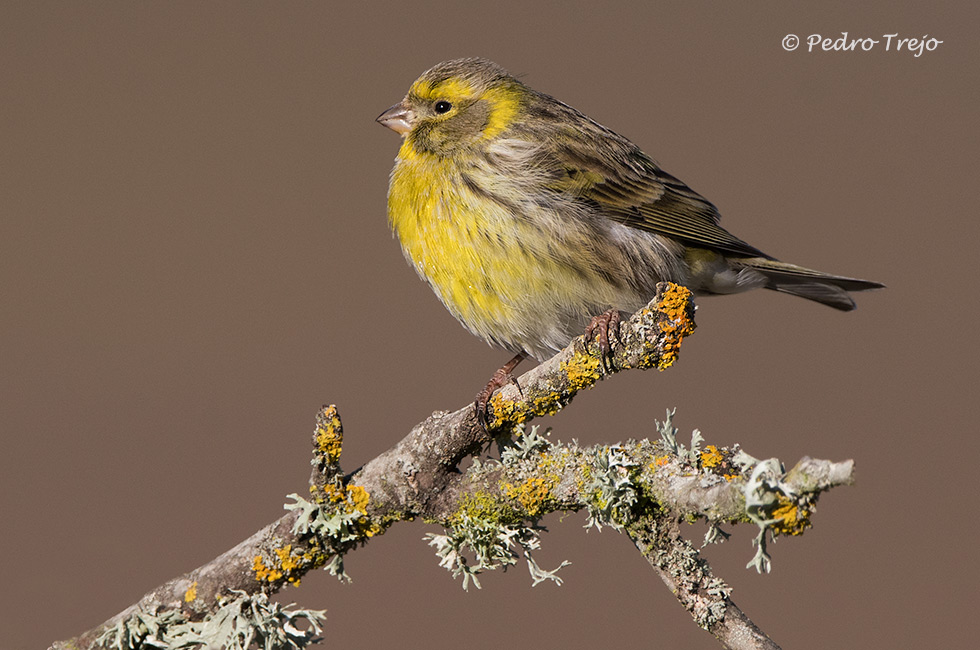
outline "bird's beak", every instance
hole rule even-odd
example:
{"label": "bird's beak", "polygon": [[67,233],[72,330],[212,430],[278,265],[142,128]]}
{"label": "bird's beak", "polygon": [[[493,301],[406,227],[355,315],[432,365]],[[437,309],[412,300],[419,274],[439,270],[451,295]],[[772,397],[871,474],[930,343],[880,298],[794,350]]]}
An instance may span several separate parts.
{"label": "bird's beak", "polygon": [[393,106],[380,115],[376,121],[400,134],[408,133],[411,129],[411,124],[414,119],[414,113],[403,101]]}

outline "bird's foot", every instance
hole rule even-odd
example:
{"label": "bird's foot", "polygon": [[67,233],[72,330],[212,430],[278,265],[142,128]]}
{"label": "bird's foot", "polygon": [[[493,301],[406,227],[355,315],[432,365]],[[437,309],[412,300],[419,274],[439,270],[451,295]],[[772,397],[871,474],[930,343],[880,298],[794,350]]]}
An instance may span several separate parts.
{"label": "bird's foot", "polygon": [[507,385],[513,383],[521,393],[520,386],[512,372],[520,362],[526,358],[526,353],[521,352],[494,373],[487,385],[478,393],[474,405],[477,419],[480,425],[486,430],[489,422],[489,401],[494,391]]}
{"label": "bird's foot", "polygon": [[599,348],[599,355],[603,370],[607,372],[611,370],[612,347],[610,341],[614,340],[617,344],[621,342],[619,336],[621,317],[619,310],[612,309],[592,318],[585,331],[586,344],[594,335],[598,334],[597,341]]}

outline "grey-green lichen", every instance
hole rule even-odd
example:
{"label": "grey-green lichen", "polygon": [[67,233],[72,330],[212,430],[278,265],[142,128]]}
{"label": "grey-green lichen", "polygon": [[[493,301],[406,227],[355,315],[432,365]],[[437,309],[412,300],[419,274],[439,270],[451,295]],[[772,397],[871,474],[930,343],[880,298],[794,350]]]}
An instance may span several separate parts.
{"label": "grey-green lichen", "polygon": [[708,629],[715,623],[723,619],[726,609],[727,599],[732,590],[724,581],[713,575],[701,555],[687,540],[676,538],[667,548],[659,548],[655,551],[653,561],[663,570],[669,574],[677,587],[690,595],[684,602],[697,624],[704,629]]}
{"label": "grey-green lichen", "polygon": [[440,560],[439,565],[450,571],[454,578],[462,575],[462,586],[466,590],[471,581],[477,588],[481,587],[478,576],[481,572],[517,564],[519,553],[524,555],[534,585],[548,579],[560,584],[562,580],[556,575],[558,570],[570,563],[564,561],[556,569],[549,571],[540,568],[531,553],[540,547],[539,528],[533,525],[513,525],[475,518],[465,514],[454,521],[453,525],[447,528],[444,535],[429,533],[425,537],[435,549]]}
{"label": "grey-green lichen", "polygon": [[[709,525],[705,544],[727,538],[720,524],[753,521],[759,528],[756,557],[748,565],[768,572],[771,561],[766,550],[766,537],[804,532],[819,492],[853,480],[853,462],[833,463],[805,458],[787,474],[777,459],[759,461],[738,449],[707,445],[698,430],[693,432],[689,449],[679,442],[671,410],[663,423],[655,423],[660,438],[589,447],[552,441],[535,428],[516,427],[511,438],[499,438],[499,459],[475,460],[465,472],[450,478],[425,515],[445,526],[444,534],[427,535],[443,566],[462,579],[463,587],[478,586],[480,572],[513,565],[523,557],[535,584],[548,579],[562,584],[556,573],[566,562],[550,572],[539,567],[532,555],[540,546],[539,518],[550,512],[586,510],[589,526],[609,526],[626,532],[675,589],[700,626],[710,628],[724,616],[729,587],[711,574],[699,552],[677,533],[677,522],[704,519]],[[261,591],[253,596],[235,591],[221,598],[219,609],[200,622],[189,621],[179,609],[143,608],[103,631],[98,643],[116,649],[164,647],[181,648],[222,647],[303,648],[319,633],[323,612],[286,609],[268,601],[266,593],[297,581],[309,569],[322,566],[344,579],[343,554],[400,518],[419,516],[417,511],[380,509],[366,488],[347,481],[338,467],[341,433],[338,416],[327,408],[320,419],[314,439],[318,454],[309,500],[293,494],[286,509],[294,511],[292,544],[275,533],[257,546],[251,569]],[[185,603],[201,601],[197,581],[179,587]]]}
{"label": "grey-green lichen", "polygon": [[[755,522],[761,529],[755,540],[756,555],[748,565],[765,572],[771,565],[765,542],[775,534],[799,534],[806,528],[817,493],[796,491],[786,481],[779,460],[758,461],[739,449],[707,445],[699,431],[693,431],[689,448],[679,442],[672,412],[668,410],[666,420],[654,423],[660,438],[589,447],[552,441],[536,429],[515,428],[513,437],[499,440],[500,458],[477,461],[466,471],[464,482],[469,488],[460,492],[453,512],[443,521],[444,534],[429,534],[426,539],[436,548],[441,565],[462,578],[464,588],[478,583],[479,572],[509,566],[540,544],[537,520],[547,512],[585,510],[588,515],[587,527],[609,526],[619,531],[645,517],[667,512],[691,523],[703,518],[709,525],[704,544],[722,541],[729,535],[720,528],[722,523]],[[553,578],[553,572],[543,572],[529,558],[529,567],[536,580]]]}
{"label": "grey-green lichen", "polygon": [[[384,530],[382,526],[367,516],[369,495],[362,487],[354,485],[344,485],[339,481],[328,483],[315,492],[314,500],[310,501],[294,493],[287,496],[294,501],[284,505],[284,509],[297,512],[292,533],[307,537],[312,547],[321,551],[310,558],[315,566],[322,566],[331,574],[344,581],[350,581],[343,564],[343,555],[347,550]],[[262,558],[257,557],[255,567],[257,579],[262,580],[261,568],[257,565]],[[308,569],[312,567],[295,564],[292,568]],[[280,549],[275,549],[276,553],[281,556]]]}
{"label": "grey-green lichen", "polygon": [[559,478],[557,473],[548,471],[548,453],[552,448],[551,443],[534,428],[527,432],[520,425],[513,440],[498,440],[500,447],[500,459],[474,463],[468,473],[471,481],[484,481],[493,475],[498,482],[494,490],[478,490],[461,495],[456,512],[445,522],[445,534],[428,533],[425,537],[436,550],[441,566],[450,571],[454,578],[462,575],[462,587],[467,590],[470,583],[480,588],[478,575],[484,571],[515,565],[523,554],[534,585],[548,579],[561,585],[561,579],[556,574],[567,562],[550,571],[542,569],[533,558],[532,552],[540,547],[540,528],[535,524],[538,517],[559,507],[551,492]]}
{"label": "grey-green lichen", "polygon": [[274,546],[266,553],[254,556],[252,567],[256,580],[274,585],[284,580],[295,585],[306,571],[322,566],[331,574],[345,581],[350,581],[343,564],[343,556],[351,548],[382,532],[390,522],[381,523],[368,516],[370,495],[364,487],[345,481],[340,464],[343,440],[343,427],[336,405],[323,406],[317,415],[313,439],[314,454],[311,463],[315,467],[310,483],[310,500],[293,493],[287,496],[293,501],[284,505],[284,510],[296,512],[292,533],[302,539],[308,548],[302,551],[292,549],[292,545]]}
{"label": "grey-green lichen", "polygon": [[139,610],[103,631],[97,641],[102,647],[112,650],[133,650],[147,648],[157,648],[197,650],[215,648],[227,650],[245,650],[256,647],[266,650],[301,650],[316,642],[326,614],[320,610],[295,609],[293,604],[284,606],[271,600],[264,592],[249,595],[242,591],[233,591],[221,600],[219,608],[200,621],[189,621],[177,610],[146,611]]}
{"label": "grey-green lichen", "polygon": [[587,528],[595,527],[601,530],[603,524],[620,531],[623,523],[632,519],[632,512],[640,502],[643,487],[638,480],[640,463],[621,445],[595,447],[586,452],[585,459],[588,470],[583,473],[582,495],[588,514]]}
{"label": "grey-green lichen", "polygon": [[768,573],[771,569],[771,558],[767,551],[767,538],[771,540],[778,534],[798,535],[811,525],[809,519],[819,491],[801,492],[784,480],[786,471],[779,459],[756,460],[743,453],[739,460],[743,463],[748,474],[744,489],[747,517],[759,527],[759,531],[753,541],[757,551],[745,568],[755,568],[758,573]]}
{"label": "grey-green lichen", "polygon": [[684,445],[677,440],[678,429],[673,424],[673,418],[677,409],[667,409],[664,422],[655,421],[655,426],[667,451],[680,458],[688,461],[696,466],[700,466],[700,444],[705,440],[698,429],[693,429],[690,450],[685,449]]}
{"label": "grey-green lichen", "polygon": [[104,630],[96,640],[98,646],[112,650],[126,650],[142,648],[169,648],[172,639],[186,633],[189,623],[179,610],[148,611],[143,609],[138,609],[130,615]]}

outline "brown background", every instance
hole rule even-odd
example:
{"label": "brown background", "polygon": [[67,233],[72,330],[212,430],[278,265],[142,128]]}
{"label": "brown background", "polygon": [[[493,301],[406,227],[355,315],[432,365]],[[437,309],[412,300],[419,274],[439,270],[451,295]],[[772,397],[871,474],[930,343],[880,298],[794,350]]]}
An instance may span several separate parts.
{"label": "brown background", "polygon": [[[398,138],[373,122],[424,68],[449,57],[484,55],[638,142],[668,170],[717,203],[734,233],[782,259],[886,282],[888,290],[859,296],[860,309],[849,315],[769,292],[701,301],[697,331],[670,372],[620,375],[584,395],[554,421],[555,437],[593,443],[654,435],[653,420],[674,406],[684,436],[697,426],[711,444],[739,443],[756,457],[856,459],[860,482],[821,499],[813,531],[774,545],[774,573],[762,577],[742,567],[753,556],[747,527],[707,553],[743,608],[787,648],[964,646],[977,598],[976,420],[978,22],[975,3],[885,3],[879,8],[757,1],[626,4],[496,2],[464,9],[447,3],[292,3],[30,2],[0,9],[0,441],[1,647],[39,648],[98,624],[159,583],[209,560],[281,514],[286,493],[305,491],[313,415],[322,402],[339,404],[346,428],[345,466],[349,471],[387,448],[432,410],[464,406],[506,356],[465,333],[406,264],[385,223],[385,192]],[[486,576],[483,590],[464,594],[421,539],[431,526],[404,523],[349,557],[350,587],[317,572],[282,598],[328,611],[327,636],[350,647],[717,647],[676,604],[623,535],[582,531],[583,516],[552,517],[539,559],[546,568],[568,559],[564,586],[532,586],[524,568]],[[933,53],[783,51],[785,34],[838,36],[933,35],[945,42]]]}

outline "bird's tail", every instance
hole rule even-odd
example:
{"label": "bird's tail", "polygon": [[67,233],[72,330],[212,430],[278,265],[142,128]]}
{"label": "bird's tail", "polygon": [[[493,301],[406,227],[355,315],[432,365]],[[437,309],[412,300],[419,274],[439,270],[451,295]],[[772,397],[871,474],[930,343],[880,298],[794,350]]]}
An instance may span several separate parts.
{"label": "bird's tail", "polygon": [[767,258],[757,257],[731,260],[733,266],[748,268],[758,272],[766,278],[765,288],[798,296],[811,300],[845,311],[851,311],[857,306],[848,292],[884,288],[882,283],[829,274]]}

